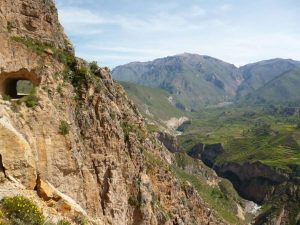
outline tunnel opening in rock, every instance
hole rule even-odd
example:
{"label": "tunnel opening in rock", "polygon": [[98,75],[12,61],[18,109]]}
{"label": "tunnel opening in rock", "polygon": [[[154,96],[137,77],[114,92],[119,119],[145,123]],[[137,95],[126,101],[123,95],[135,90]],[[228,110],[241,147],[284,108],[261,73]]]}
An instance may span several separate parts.
{"label": "tunnel opening in rock", "polygon": [[33,72],[30,72],[26,69],[22,69],[16,72],[6,73],[1,73],[0,76],[0,90],[2,97],[4,97],[12,99],[19,99],[30,94],[34,89],[36,87],[40,84],[40,80],[38,76]]}
{"label": "tunnel opening in rock", "polygon": [[13,99],[17,99],[21,98],[30,94],[34,88],[34,87],[31,81],[27,80],[9,79],[7,79],[5,86],[4,95],[9,97]]}

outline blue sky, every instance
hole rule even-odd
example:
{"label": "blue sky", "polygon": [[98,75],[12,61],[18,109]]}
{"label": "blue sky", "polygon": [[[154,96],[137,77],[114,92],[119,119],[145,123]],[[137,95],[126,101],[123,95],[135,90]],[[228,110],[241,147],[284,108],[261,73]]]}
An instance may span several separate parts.
{"label": "blue sky", "polygon": [[238,66],[265,59],[279,57],[300,60],[300,0],[295,0],[55,0],[58,8],[60,20],[64,27],[67,34],[75,45],[77,55],[88,60],[96,60],[102,66],[106,65],[112,67],[134,61],[146,61],[161,57],[187,52],[212,56],[234,64]]}

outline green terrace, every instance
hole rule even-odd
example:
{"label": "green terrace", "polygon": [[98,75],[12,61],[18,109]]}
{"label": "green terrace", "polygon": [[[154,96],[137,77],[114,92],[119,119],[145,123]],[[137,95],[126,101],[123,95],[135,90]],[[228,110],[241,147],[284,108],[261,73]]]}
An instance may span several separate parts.
{"label": "green terrace", "polygon": [[200,143],[210,144],[215,143],[222,143],[224,147],[225,152],[217,157],[216,163],[219,165],[229,162],[239,162],[239,163],[259,161],[275,168],[284,170],[291,173],[293,168],[300,166],[300,129],[298,116],[287,116],[268,112],[265,107],[255,106],[257,107],[229,107],[214,109],[207,109],[197,114],[194,114],[191,123],[183,127],[183,135],[179,136],[179,140],[183,147],[186,151],[190,150],[195,144]]}

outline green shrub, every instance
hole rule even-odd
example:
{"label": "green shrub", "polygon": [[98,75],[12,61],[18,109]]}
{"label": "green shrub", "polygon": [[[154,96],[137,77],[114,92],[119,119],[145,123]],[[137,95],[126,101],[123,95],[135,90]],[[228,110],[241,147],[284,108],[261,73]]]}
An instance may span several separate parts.
{"label": "green shrub", "polygon": [[59,133],[62,135],[67,135],[69,132],[69,128],[70,130],[69,124],[65,121],[62,120],[60,123],[59,129]]}
{"label": "green shrub", "polygon": [[42,225],[45,223],[45,219],[42,213],[34,203],[33,203],[28,199],[24,197],[20,196],[15,196],[17,197],[11,197],[2,199],[0,203],[0,205],[5,215],[9,220],[11,224],[16,225]]}
{"label": "green shrub", "polygon": [[138,201],[137,197],[133,196],[130,196],[128,199],[128,204],[135,207],[138,207],[140,204],[139,199]]}
{"label": "green shrub", "polygon": [[85,217],[82,217],[80,220],[80,225],[88,225],[89,224],[89,220]]}
{"label": "green shrub", "polygon": [[1,209],[0,210],[0,225],[9,225],[8,222],[7,218],[5,218],[5,215]]}
{"label": "green shrub", "polygon": [[89,66],[92,73],[96,74],[99,69],[99,66],[98,66],[96,61],[94,61],[90,63]]}
{"label": "green shrub", "polygon": [[129,139],[129,134],[131,131],[132,133],[134,129],[132,125],[125,121],[125,123],[124,121],[121,125],[124,135],[125,142],[126,141],[130,140]]}
{"label": "green shrub", "polygon": [[36,90],[34,89],[33,89],[28,96],[24,97],[24,101],[27,107],[33,108],[37,106],[39,101],[39,99],[36,94]]}
{"label": "green shrub", "polygon": [[58,85],[56,90],[57,90],[58,93],[61,94],[63,93],[62,88],[62,86],[60,85]]}
{"label": "green shrub", "polygon": [[106,70],[109,74],[111,72],[110,68],[106,66],[105,65],[104,70]]}
{"label": "green shrub", "polygon": [[141,141],[141,140],[145,139],[146,135],[146,130],[143,129],[136,125],[131,124],[126,121],[124,121],[121,125],[124,135],[124,138],[126,142],[129,140],[129,134],[132,132],[136,134],[137,135],[137,139]]}
{"label": "green shrub", "polygon": [[71,69],[73,69],[75,65],[75,56],[65,50],[59,49],[54,47],[47,43],[43,43],[37,40],[33,39],[32,38],[15,36],[16,37],[12,37],[12,40],[17,41],[15,42],[21,43],[34,52],[40,55],[44,53],[46,49],[50,49],[53,53],[53,58],[57,60],[59,62],[64,64]]}
{"label": "green shrub", "polygon": [[64,220],[60,220],[57,224],[58,225],[70,225],[72,224],[68,221]]}
{"label": "green shrub", "polygon": [[3,95],[3,100],[6,101],[10,101],[11,99],[12,98],[8,95]]}
{"label": "green shrub", "polygon": [[56,225],[56,223],[49,221],[47,221],[43,224],[46,225]]}

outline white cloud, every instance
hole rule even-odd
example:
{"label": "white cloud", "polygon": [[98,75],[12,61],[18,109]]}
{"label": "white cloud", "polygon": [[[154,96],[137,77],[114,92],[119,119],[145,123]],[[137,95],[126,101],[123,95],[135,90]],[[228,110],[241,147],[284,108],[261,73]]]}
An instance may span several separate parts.
{"label": "white cloud", "polygon": [[60,10],[59,17],[60,19],[63,23],[64,24],[68,26],[70,24],[87,24],[91,25],[98,24],[104,24],[113,22],[105,18],[98,15],[87,9],[82,9],[74,7],[67,7],[65,8],[61,8]]}
{"label": "white cloud", "polygon": [[201,7],[197,5],[193,5],[195,6],[192,6],[190,13],[190,15],[195,17],[204,16],[207,14],[207,11]]}
{"label": "white cloud", "polygon": [[100,51],[124,53],[131,53],[142,54],[153,55],[164,54],[167,52],[159,49],[151,49],[139,48],[121,47],[104,47],[97,45],[86,45],[87,49],[92,49],[90,50],[96,51],[94,50]]}
{"label": "white cloud", "polygon": [[228,4],[224,4],[217,8],[220,10],[224,12],[227,12],[233,10],[233,5],[226,3]]}

